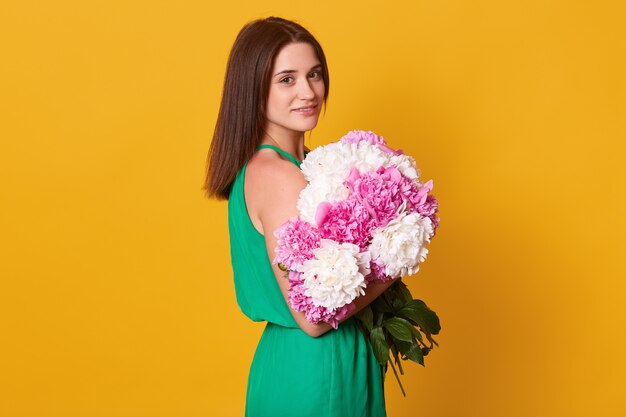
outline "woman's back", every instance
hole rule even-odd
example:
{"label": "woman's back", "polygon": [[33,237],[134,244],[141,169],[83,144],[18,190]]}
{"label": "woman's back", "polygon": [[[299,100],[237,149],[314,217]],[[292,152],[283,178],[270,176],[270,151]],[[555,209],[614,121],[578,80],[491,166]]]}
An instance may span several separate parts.
{"label": "woman's back", "polygon": [[[253,199],[255,195],[266,192],[266,190],[256,190],[248,196],[250,201],[246,201],[245,182],[248,162],[238,173],[233,185],[228,204],[228,222],[229,226],[231,259],[234,276],[237,301],[242,311],[251,319],[255,321],[269,321],[285,327],[299,328],[288,308],[284,297],[276,283],[266,246],[265,236],[256,229],[249,214],[250,205],[254,205]],[[266,145],[258,148],[270,147],[299,167],[299,162],[289,154],[277,148]],[[258,180],[258,176],[263,174],[263,167],[255,173],[257,178],[252,177],[249,181]]]}

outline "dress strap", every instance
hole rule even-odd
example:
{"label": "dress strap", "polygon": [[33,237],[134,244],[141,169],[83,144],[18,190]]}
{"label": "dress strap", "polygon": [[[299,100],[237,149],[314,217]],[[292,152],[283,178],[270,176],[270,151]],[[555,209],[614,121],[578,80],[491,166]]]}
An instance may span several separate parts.
{"label": "dress strap", "polygon": [[291,161],[293,163],[299,167],[300,167],[301,163],[297,159],[287,152],[275,146],[267,144],[263,144],[256,148],[256,150],[267,148],[273,149],[274,150]]}

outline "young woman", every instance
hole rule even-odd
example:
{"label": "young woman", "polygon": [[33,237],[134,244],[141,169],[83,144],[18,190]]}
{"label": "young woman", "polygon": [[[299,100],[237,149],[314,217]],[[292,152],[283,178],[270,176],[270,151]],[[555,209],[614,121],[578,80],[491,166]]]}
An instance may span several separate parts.
{"label": "young woman", "polygon": [[277,243],[273,232],[282,224],[297,214],[296,201],[306,182],[299,167],[305,156],[304,133],[314,128],[329,91],[328,69],[324,53],[318,42],[305,28],[294,22],[275,17],[252,21],[244,26],[236,39],[228,60],[221,105],[209,154],[209,166],[205,187],[209,196],[227,199],[231,255],[237,301],[244,314],[254,321],[267,321],[250,367],[246,399],[246,416],[342,417],[386,415],[381,368],[376,361],[370,344],[358,328],[352,315],[372,301],[396,280],[381,284],[368,284],[366,295],[357,298],[355,310],[341,322],[337,330],[325,323],[313,324],[306,320],[303,313],[294,311],[287,302],[289,283],[284,273],[271,263]]}

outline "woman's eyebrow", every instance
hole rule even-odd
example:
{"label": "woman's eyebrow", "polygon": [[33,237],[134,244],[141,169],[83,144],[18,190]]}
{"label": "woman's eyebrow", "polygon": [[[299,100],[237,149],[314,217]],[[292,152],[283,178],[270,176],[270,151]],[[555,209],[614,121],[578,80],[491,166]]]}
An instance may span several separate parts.
{"label": "woman's eyebrow", "polygon": [[[298,70],[289,69],[285,69],[287,70],[283,70],[273,75],[273,77],[275,77],[282,74],[292,73],[296,73],[297,71]],[[313,66],[309,71],[322,68],[322,65],[320,64],[316,64],[318,65]]]}

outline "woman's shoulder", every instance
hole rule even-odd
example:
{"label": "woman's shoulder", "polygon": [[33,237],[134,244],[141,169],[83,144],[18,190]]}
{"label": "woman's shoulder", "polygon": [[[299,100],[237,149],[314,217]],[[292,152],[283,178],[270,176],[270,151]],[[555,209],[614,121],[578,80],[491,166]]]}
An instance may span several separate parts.
{"label": "woman's shoulder", "polygon": [[246,180],[260,185],[264,188],[269,185],[278,186],[282,184],[294,182],[297,186],[305,181],[301,170],[292,162],[282,157],[276,152],[271,149],[261,149],[255,153],[248,162],[246,170]]}
{"label": "woman's shoulder", "polygon": [[252,222],[259,232],[263,233],[264,227],[268,227],[272,230],[287,219],[293,216],[299,194],[306,186],[306,181],[302,172],[295,164],[280,157],[277,153],[270,150],[258,150],[249,161],[246,170],[244,191],[246,199],[248,212]]}

